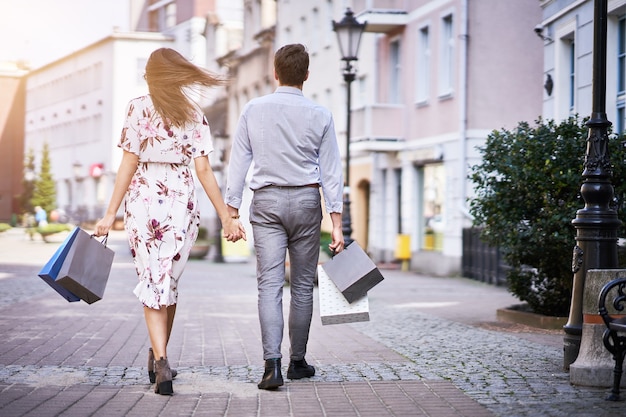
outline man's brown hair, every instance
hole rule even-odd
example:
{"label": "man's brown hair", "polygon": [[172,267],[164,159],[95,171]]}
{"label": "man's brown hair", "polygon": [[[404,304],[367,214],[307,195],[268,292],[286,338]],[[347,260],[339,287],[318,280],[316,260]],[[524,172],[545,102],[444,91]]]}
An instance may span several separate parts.
{"label": "man's brown hair", "polygon": [[282,85],[293,86],[299,86],[303,84],[307,77],[309,64],[309,55],[304,45],[300,44],[290,44],[282,47],[276,51],[274,59],[274,66],[278,79]]}

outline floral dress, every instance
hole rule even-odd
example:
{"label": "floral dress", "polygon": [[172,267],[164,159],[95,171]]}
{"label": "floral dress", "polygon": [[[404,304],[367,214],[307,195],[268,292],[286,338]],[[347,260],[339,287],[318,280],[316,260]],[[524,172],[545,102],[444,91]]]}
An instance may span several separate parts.
{"label": "floral dress", "polygon": [[157,309],[177,303],[177,283],[188,259],[189,253],[198,233],[200,215],[196,197],[193,177],[189,165],[194,158],[207,155],[213,150],[208,122],[199,111],[195,123],[182,128],[171,126],[164,122],[154,109],[151,99],[148,95],[131,100],[128,105],[119,147],[139,156],[138,166],[127,191],[125,201],[125,226],[139,281],[133,292],[145,306]]}

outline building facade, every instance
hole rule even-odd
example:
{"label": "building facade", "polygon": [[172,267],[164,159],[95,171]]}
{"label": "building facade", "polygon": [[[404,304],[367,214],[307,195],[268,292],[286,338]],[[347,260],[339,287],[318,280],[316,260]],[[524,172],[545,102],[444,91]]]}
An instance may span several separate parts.
{"label": "building facade", "polygon": [[[353,236],[377,262],[395,262],[399,236],[410,238],[411,269],[442,275],[459,274],[462,254],[462,229],[471,225],[466,200],[472,196],[472,187],[467,178],[471,166],[480,160],[477,149],[493,129],[514,127],[519,121],[533,121],[541,114],[543,82],[543,44],[533,31],[541,19],[541,8],[538,2],[485,0],[359,0],[351,1],[313,0],[309,2],[248,0],[244,2],[244,46],[226,59],[235,83],[229,91],[229,131],[233,131],[242,107],[251,98],[274,90],[271,63],[273,51],[288,43],[304,43],[310,52],[310,76],[304,86],[304,94],[333,111],[341,151],[346,156],[347,90],[342,75],[342,62],[336,37],[332,30],[332,22],[341,20],[347,8],[351,8],[360,22],[367,22],[358,57],[356,79],[351,85],[350,193]],[[276,19],[262,17],[271,15],[275,6]]]}
{"label": "building facade", "polygon": [[[53,177],[56,182],[58,208],[72,221],[78,223],[94,221],[102,216],[111,194],[122,153],[117,146],[122,128],[126,105],[130,99],[147,93],[147,86],[143,77],[147,60],[152,51],[163,46],[175,49],[195,63],[216,72],[220,71],[214,55],[240,46],[242,27],[240,2],[235,1],[129,0],[131,24],[124,32],[119,29],[108,36],[71,54],[32,71],[26,76],[25,147],[39,156],[44,143],[48,143]],[[216,89],[203,96],[196,97],[198,104],[209,110],[224,97],[225,90]],[[215,216],[207,197],[200,201],[206,215],[203,219],[206,227],[212,225]],[[220,160],[219,151],[212,155],[217,166]],[[217,149],[226,147],[218,142]]]}
{"label": "building facade", "polygon": [[467,200],[473,196],[473,187],[468,178],[471,167],[481,160],[477,147],[483,145],[488,134],[495,129],[515,127],[519,121],[534,121],[541,114],[542,92],[542,44],[533,29],[541,19],[541,8],[537,2],[485,0],[439,0],[423,1],[363,0],[354,2],[353,6],[359,20],[369,22],[366,30],[376,34],[373,96],[353,108],[353,131],[351,148],[362,163],[352,174],[351,189],[368,191],[368,252],[379,261],[395,261],[399,235],[409,237],[411,269],[437,275],[454,275],[460,272],[462,253],[462,229],[472,225]]}
{"label": "building facade", "polygon": [[[196,62],[231,78],[228,87],[201,99],[211,123],[216,151],[211,157],[219,179],[224,184],[231,135],[247,100],[274,91],[273,52],[285,43],[305,43],[311,56],[309,80],[304,84],[304,94],[332,111],[341,152],[346,155],[347,88],[342,76],[343,65],[332,22],[341,20],[349,7],[360,22],[367,22],[358,56],[356,79],[351,85],[350,191],[353,238],[366,248],[376,262],[396,262],[399,237],[409,238],[411,270],[440,275],[459,274],[462,254],[462,230],[472,224],[467,207],[473,192],[468,176],[472,165],[480,161],[479,147],[492,130],[515,127],[520,121],[533,122],[537,117],[562,118],[574,112],[590,112],[590,37],[591,1],[457,0],[323,0],[161,1],[129,0],[132,17],[128,33],[120,32],[34,72],[28,77],[26,128],[26,146],[39,150],[45,140],[49,143],[60,207],[97,218],[109,196],[120,155],[116,148],[124,107],[131,96],[145,93],[146,86],[140,78],[149,52],[160,46],[171,46]],[[623,124],[624,90],[618,74],[623,65],[624,0],[612,0],[610,6],[609,38],[615,53],[608,66],[614,70],[609,118]],[[553,90],[547,91],[547,76],[553,81]],[[574,43],[575,59],[567,61]]]}
{"label": "building facade", "polygon": [[[544,40],[544,57],[543,62],[546,91],[543,103],[543,117],[562,121],[570,116],[588,117],[592,114],[592,87],[594,12],[594,2],[590,0],[568,0],[564,1],[542,0],[541,5],[543,13],[542,20],[536,27],[537,34]],[[624,132],[626,126],[626,0],[608,0],[607,36],[606,89],[606,111],[608,120],[612,122],[614,132]]]}
{"label": "building facade", "polygon": [[75,222],[91,221],[103,216],[115,179],[115,174],[121,158],[121,153],[117,147],[126,105],[129,99],[147,93],[147,88],[143,79],[143,68],[150,53],[156,48],[170,44],[174,41],[160,34],[142,33],[116,33],[77,52],[30,72],[27,80],[25,134],[25,148],[34,150],[38,166],[44,143],[48,144],[52,174],[56,184],[58,207]]}
{"label": "building facade", "polygon": [[32,180],[31,176],[26,176],[23,168],[24,152],[24,121],[25,115],[24,110],[26,83],[26,75],[28,70],[23,64],[15,62],[0,63],[0,222],[16,222],[22,208],[20,200],[23,189],[22,182],[27,180]]}

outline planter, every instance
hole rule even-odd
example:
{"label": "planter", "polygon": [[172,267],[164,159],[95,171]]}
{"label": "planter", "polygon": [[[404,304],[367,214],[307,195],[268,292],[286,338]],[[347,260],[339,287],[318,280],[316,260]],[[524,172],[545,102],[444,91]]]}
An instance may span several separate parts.
{"label": "planter", "polygon": [[544,329],[562,329],[569,319],[566,317],[561,317],[547,316],[530,312],[525,310],[526,306],[525,304],[521,304],[512,306],[511,307],[497,310],[497,316],[498,320],[511,323],[523,324],[532,327]]}
{"label": "planter", "polygon": [[200,242],[196,242],[192,248],[191,249],[189,256],[190,259],[202,259],[208,254],[210,249],[210,245],[207,241],[207,243]]}
{"label": "planter", "polygon": [[47,234],[41,234],[42,238],[42,240],[46,243],[62,243],[67,237],[69,233],[69,232],[65,231],[64,232],[60,232]]}

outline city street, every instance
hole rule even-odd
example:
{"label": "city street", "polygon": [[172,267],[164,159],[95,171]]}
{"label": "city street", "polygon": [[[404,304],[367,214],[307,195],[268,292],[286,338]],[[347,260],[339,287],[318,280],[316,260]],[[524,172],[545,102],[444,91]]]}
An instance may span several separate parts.
{"label": "city street", "polygon": [[[496,310],[519,302],[504,289],[463,278],[435,278],[397,270],[380,269],[386,279],[369,292],[370,322],[322,326],[319,314],[317,293],[307,361],[318,369],[315,377],[296,381],[287,380],[277,391],[261,391],[256,386],[264,371],[256,306],[255,261],[216,264],[208,259],[190,261],[180,282],[177,315],[168,354],[171,365],[178,370],[173,396],[157,396],[148,380],[146,364],[149,344],[141,306],[132,292],[137,279],[123,232],[112,232],[108,245],[117,252],[104,298],[91,305],[82,302],[68,303],[36,275],[60,244],[29,240],[22,229],[13,229],[0,235],[0,416],[26,416],[268,416],[325,417],[362,416],[505,417],[574,416],[594,417],[624,415],[624,404],[604,401],[608,389],[572,386],[563,369],[563,333],[496,321]],[[289,354],[287,343],[283,343],[283,374],[285,378]]]}

